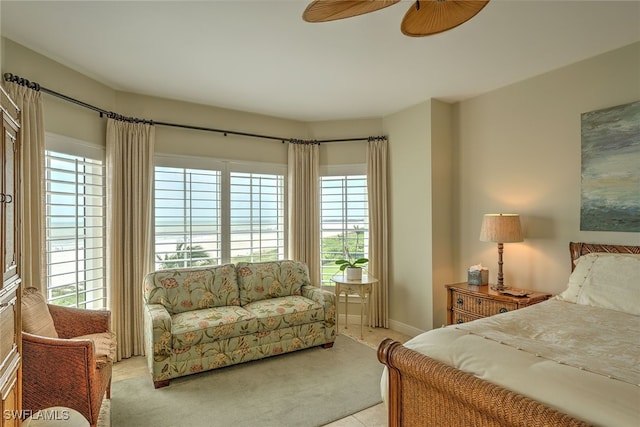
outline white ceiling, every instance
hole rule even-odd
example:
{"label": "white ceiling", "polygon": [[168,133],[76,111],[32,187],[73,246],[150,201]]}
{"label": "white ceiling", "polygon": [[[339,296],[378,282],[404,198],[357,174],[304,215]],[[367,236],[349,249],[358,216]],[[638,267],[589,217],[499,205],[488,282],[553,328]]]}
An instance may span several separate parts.
{"label": "white ceiling", "polygon": [[308,1],[295,0],[175,1],[4,1],[0,2],[2,35],[119,90],[305,121],[382,117],[433,97],[447,101],[457,101],[543,73],[640,40],[640,1],[555,1],[493,0],[474,18],[456,29],[430,37],[412,38],[401,35],[400,21],[413,2],[405,1],[374,13],[328,23],[308,24],[300,18]]}

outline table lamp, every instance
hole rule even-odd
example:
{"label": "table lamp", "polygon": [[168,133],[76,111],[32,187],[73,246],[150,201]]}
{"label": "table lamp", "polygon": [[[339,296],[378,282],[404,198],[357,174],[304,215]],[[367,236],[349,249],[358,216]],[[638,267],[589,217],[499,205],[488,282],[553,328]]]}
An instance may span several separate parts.
{"label": "table lamp", "polygon": [[490,287],[493,289],[499,291],[505,290],[503,274],[503,243],[518,242],[523,241],[523,237],[521,227],[519,214],[485,214],[483,220],[480,233],[480,241],[498,242],[498,280],[497,284]]}

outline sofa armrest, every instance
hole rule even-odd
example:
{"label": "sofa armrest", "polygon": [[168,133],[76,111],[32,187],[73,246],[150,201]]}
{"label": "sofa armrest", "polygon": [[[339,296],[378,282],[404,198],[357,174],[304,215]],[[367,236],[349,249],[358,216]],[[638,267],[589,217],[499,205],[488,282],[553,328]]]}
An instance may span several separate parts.
{"label": "sofa armrest", "polygon": [[154,360],[158,362],[170,357],[172,345],[171,320],[170,314],[162,304],[145,304],[144,308],[145,350],[148,356],[152,355]]}
{"label": "sofa armrest", "polygon": [[110,320],[111,312],[107,310],[95,310],[74,308],[48,304],[48,308],[53,320],[59,338],[74,338],[74,337],[110,331]]}
{"label": "sofa armrest", "polygon": [[329,329],[335,330],[336,316],[336,298],[334,293],[311,285],[303,285],[301,289],[302,295],[303,296],[321,304],[324,308],[325,319],[325,326]]}

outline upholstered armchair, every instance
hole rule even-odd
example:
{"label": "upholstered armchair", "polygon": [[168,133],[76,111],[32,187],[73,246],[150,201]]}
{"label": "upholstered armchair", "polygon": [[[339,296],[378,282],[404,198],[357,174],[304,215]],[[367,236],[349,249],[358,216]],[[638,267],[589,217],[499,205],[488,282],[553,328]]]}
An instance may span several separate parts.
{"label": "upholstered armchair", "polygon": [[23,365],[23,408],[26,413],[56,406],[68,407],[77,410],[87,419],[92,427],[96,427],[104,395],[110,397],[112,366],[115,354],[115,337],[110,331],[110,311],[79,309],[46,304],[44,297],[34,288],[28,288],[23,291],[22,306],[23,332],[22,337]]}

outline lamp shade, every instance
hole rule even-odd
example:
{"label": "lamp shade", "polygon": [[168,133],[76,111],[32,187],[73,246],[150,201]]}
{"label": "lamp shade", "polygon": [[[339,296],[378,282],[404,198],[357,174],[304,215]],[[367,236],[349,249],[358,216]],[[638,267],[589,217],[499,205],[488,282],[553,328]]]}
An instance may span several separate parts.
{"label": "lamp shade", "polygon": [[485,214],[483,220],[480,233],[480,241],[485,241],[502,243],[519,242],[523,241],[523,236],[520,222],[520,218],[518,214]]}

